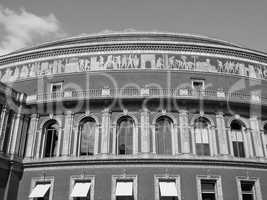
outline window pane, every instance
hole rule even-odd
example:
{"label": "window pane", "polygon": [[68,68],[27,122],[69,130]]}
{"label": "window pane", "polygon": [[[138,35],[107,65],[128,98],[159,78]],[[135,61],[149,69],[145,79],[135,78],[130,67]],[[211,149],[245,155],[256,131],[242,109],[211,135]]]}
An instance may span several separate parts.
{"label": "window pane", "polygon": [[243,142],[235,142],[234,140],[233,145],[233,149],[235,158],[236,157],[245,157],[244,145]]}
{"label": "window pane", "polygon": [[117,199],[115,200],[133,200],[135,199],[131,196],[120,196],[115,198]]}
{"label": "window pane", "polygon": [[215,193],[215,181],[211,180],[201,180],[201,191],[204,192]]}
{"label": "window pane", "polygon": [[244,181],[241,182],[241,187],[242,191],[251,192],[253,192],[254,182]]}
{"label": "window pane", "polygon": [[52,157],[56,156],[58,141],[58,134],[57,127],[58,127],[56,123],[53,123],[46,127],[45,128],[45,137],[44,135],[45,141],[45,149],[44,156],[47,157]]}
{"label": "window pane", "polygon": [[243,194],[242,196],[242,200],[254,200],[253,195],[254,194]]}
{"label": "window pane", "polygon": [[206,156],[210,155],[210,151],[209,144],[196,144],[196,154],[199,155],[208,155]]}
{"label": "window pane", "polygon": [[207,194],[202,194],[202,200],[216,200],[215,194],[209,194],[205,193]]}

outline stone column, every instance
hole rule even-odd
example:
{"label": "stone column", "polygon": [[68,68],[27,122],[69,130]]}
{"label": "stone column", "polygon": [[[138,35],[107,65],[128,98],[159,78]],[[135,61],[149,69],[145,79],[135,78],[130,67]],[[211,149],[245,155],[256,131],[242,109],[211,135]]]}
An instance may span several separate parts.
{"label": "stone column", "polygon": [[62,156],[68,156],[70,155],[71,145],[72,128],[73,126],[73,116],[72,111],[67,111],[65,114],[64,119],[65,117],[64,124],[64,128],[63,141],[62,152]]}
{"label": "stone column", "polygon": [[22,134],[23,117],[24,116],[20,113],[22,112],[20,110],[15,116],[14,127],[12,132],[10,145],[10,149],[9,153],[13,156],[17,156],[18,154],[20,143],[21,138]]}
{"label": "stone column", "polygon": [[174,123],[172,129],[172,153],[173,155],[178,154],[178,136],[177,134],[178,130],[177,132],[178,127],[177,123]]}
{"label": "stone column", "polygon": [[34,156],[36,158],[41,158],[43,155],[44,147],[43,149],[44,144],[44,140],[42,140],[43,133],[42,132],[42,127],[38,130],[36,130],[36,138],[35,136],[36,143],[35,148],[34,146],[36,152]]}
{"label": "stone column", "polygon": [[227,137],[229,145],[229,150],[230,152],[229,153],[233,156],[234,156],[234,152],[233,148],[232,139],[231,128],[229,127],[226,128]]}
{"label": "stone column", "polygon": [[78,148],[80,147],[79,142],[80,144],[80,139],[81,135],[80,137],[79,132],[78,128],[79,130],[79,125],[74,125],[73,131],[74,133],[74,140],[73,147],[72,156],[78,156],[79,151]]}
{"label": "stone column", "polygon": [[141,112],[141,152],[144,153],[149,153],[150,151],[149,128],[149,114],[147,110],[145,110]]}
{"label": "stone column", "polygon": [[56,156],[58,157],[62,155],[62,147],[63,139],[62,141],[63,133],[63,129],[61,125],[58,130],[58,143]]}
{"label": "stone column", "polygon": [[227,137],[225,125],[225,122],[224,117],[222,112],[220,112],[216,114],[216,121],[218,137],[219,153],[223,155],[229,154],[228,150]]}
{"label": "stone column", "polygon": [[152,147],[152,151],[155,155],[156,153],[156,135],[155,128],[155,124],[153,124],[151,125],[152,133],[152,145],[153,143]]}
{"label": "stone column", "polygon": [[245,150],[246,155],[244,156],[248,157],[246,158],[253,157],[252,141],[251,140],[250,130],[245,128],[244,129],[243,127],[242,132],[244,138],[244,142]]}
{"label": "stone column", "polygon": [[190,153],[190,135],[188,117],[188,112],[186,110],[182,110],[179,114],[179,121],[181,144],[181,153]]}
{"label": "stone column", "polygon": [[138,152],[138,136],[139,130],[138,132],[139,126],[138,121],[137,124],[132,128],[134,128],[133,131],[133,154],[137,154]]}
{"label": "stone column", "polygon": [[252,116],[251,118],[250,116],[250,124],[251,130],[253,141],[253,143],[255,151],[255,156],[258,157],[262,157],[264,156],[263,151],[261,139],[261,134],[259,124],[259,122],[256,116]]}
{"label": "stone column", "polygon": [[18,154],[20,158],[21,156],[21,159],[24,155],[24,151],[26,147],[26,142],[28,132],[27,134],[27,132],[30,118],[29,120],[29,116],[24,116],[22,130],[22,136],[21,140]]}
{"label": "stone column", "polygon": [[[107,109],[105,109],[102,113],[102,134],[101,149],[101,153],[105,154],[109,153],[109,147],[110,131],[110,111]],[[113,142],[114,144],[114,141]]]}
{"label": "stone column", "polygon": [[28,158],[33,158],[34,152],[34,147],[36,143],[36,131],[38,120],[38,115],[36,114],[32,114],[30,119],[30,123],[27,135],[28,135],[27,138],[26,150],[26,154],[25,157]]}
{"label": "stone column", "polygon": [[216,127],[212,126],[210,127],[209,128],[210,143],[211,149],[211,156],[216,156],[218,154],[217,147],[216,133],[215,128]]}
{"label": "stone column", "polygon": [[7,122],[9,115],[9,111],[7,107],[8,106],[4,106],[1,113],[0,131],[0,151],[4,150],[3,149],[3,144],[5,136],[5,133]]}
{"label": "stone column", "polygon": [[193,154],[196,154],[196,143],[195,136],[194,127],[190,127],[190,135],[191,139],[192,151]]}
{"label": "stone column", "polygon": [[99,144],[99,131],[100,127],[99,124],[96,124],[95,130],[95,134],[94,149],[94,154],[98,154],[98,150],[99,146],[98,148]]}

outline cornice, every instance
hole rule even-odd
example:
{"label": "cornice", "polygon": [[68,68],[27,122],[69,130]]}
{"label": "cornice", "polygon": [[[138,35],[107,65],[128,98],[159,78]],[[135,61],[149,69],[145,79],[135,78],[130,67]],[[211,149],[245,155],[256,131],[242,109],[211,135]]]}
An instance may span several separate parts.
{"label": "cornice", "polygon": [[82,159],[59,159],[53,160],[55,159],[47,160],[27,160],[29,161],[24,160],[23,165],[24,169],[42,168],[59,167],[71,167],[75,168],[78,166],[94,166],[94,168],[97,166],[101,167],[105,166],[106,167],[110,165],[114,166],[114,165],[118,167],[127,165],[132,166],[136,166],[136,167],[144,165],[151,165],[155,167],[160,166],[190,166],[198,168],[199,167],[203,167],[207,166],[212,167],[238,168],[247,168],[262,169],[267,170],[267,162],[262,161],[258,160],[240,159],[241,160],[235,159],[216,159],[212,158],[212,159],[207,158],[197,159],[193,158],[190,159],[180,158],[131,158],[104,158]]}
{"label": "cornice", "polygon": [[10,63],[20,62],[33,59],[42,58],[46,58],[64,55],[69,55],[85,53],[90,53],[105,52],[137,50],[144,51],[142,50],[159,51],[159,50],[166,51],[171,51],[175,52],[178,51],[193,52],[204,53],[219,54],[229,56],[234,56],[260,62],[267,63],[267,54],[262,54],[252,51],[239,48],[229,47],[221,45],[203,44],[183,42],[177,42],[155,41],[138,41],[140,42],[132,41],[124,41],[122,42],[114,42],[94,43],[90,43],[75,45],[58,46],[44,49],[40,49],[33,51],[25,52],[0,58],[0,65],[6,65]]}

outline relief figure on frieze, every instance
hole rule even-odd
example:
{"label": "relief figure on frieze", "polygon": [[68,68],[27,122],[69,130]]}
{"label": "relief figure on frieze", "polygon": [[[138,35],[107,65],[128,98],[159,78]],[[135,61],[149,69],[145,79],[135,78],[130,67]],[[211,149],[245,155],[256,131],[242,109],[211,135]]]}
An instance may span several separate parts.
{"label": "relief figure on frieze", "polygon": [[140,68],[140,61],[139,57],[135,54],[133,58],[133,64],[135,68]]}
{"label": "relief figure on frieze", "polygon": [[78,58],[74,57],[76,58],[70,58],[66,60],[65,71],[66,72],[72,73],[73,72],[79,72],[79,67]]}
{"label": "relief figure on frieze", "polygon": [[116,69],[120,69],[121,63],[121,56],[119,55],[115,56],[113,56],[113,68]]}
{"label": "relief figure on frieze", "polygon": [[113,69],[113,56],[111,55],[109,55],[108,54],[107,59],[104,65],[104,69]]}
{"label": "relief figure on frieze", "polygon": [[32,63],[31,65],[30,63],[30,68],[29,77],[36,77],[37,71],[37,63]]}
{"label": "relief figure on frieze", "polygon": [[23,65],[21,69],[21,70],[20,78],[27,78],[28,76],[29,70],[28,69],[28,65]]}
{"label": "relief figure on frieze", "polygon": [[20,72],[19,67],[15,67],[14,73],[13,74],[10,78],[10,81],[14,81],[18,80]]}
{"label": "relief figure on frieze", "polygon": [[9,68],[8,67],[5,71],[5,72],[1,80],[2,82],[6,82],[10,81],[11,76],[12,78],[13,71]]}
{"label": "relief figure on frieze", "polygon": [[156,68],[159,69],[163,69],[164,67],[163,59],[160,55],[157,59],[156,64]]}

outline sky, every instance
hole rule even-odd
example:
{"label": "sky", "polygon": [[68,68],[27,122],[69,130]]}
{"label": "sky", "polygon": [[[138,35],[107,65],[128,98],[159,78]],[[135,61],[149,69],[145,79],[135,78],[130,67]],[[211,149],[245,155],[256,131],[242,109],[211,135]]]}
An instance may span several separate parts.
{"label": "sky", "polygon": [[206,36],[232,42],[250,48],[262,51],[267,52],[267,0],[0,0],[0,54],[4,54],[18,49],[35,45],[48,41],[69,37],[82,34],[90,34],[108,31],[125,31],[129,30],[144,31],[159,31],[164,32],[187,33]]}

